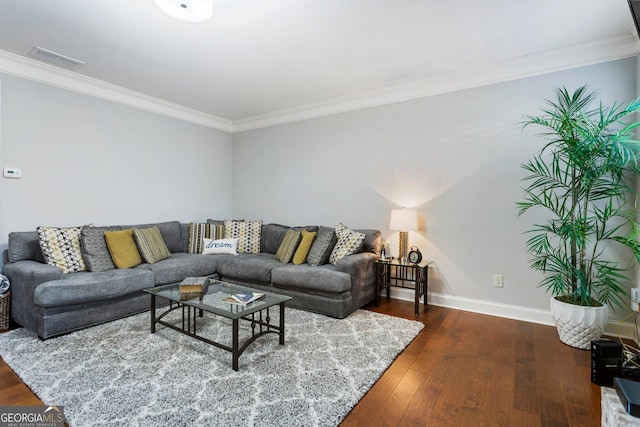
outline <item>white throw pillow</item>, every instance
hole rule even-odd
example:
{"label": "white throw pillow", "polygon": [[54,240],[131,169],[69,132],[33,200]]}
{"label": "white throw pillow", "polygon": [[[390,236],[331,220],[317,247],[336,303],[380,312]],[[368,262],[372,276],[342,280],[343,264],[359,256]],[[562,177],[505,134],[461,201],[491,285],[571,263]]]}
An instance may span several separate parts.
{"label": "white throw pillow", "polygon": [[237,250],[238,243],[238,239],[231,238],[229,239],[221,239],[215,240],[213,239],[203,238],[203,249],[202,254],[225,254],[238,255]]}

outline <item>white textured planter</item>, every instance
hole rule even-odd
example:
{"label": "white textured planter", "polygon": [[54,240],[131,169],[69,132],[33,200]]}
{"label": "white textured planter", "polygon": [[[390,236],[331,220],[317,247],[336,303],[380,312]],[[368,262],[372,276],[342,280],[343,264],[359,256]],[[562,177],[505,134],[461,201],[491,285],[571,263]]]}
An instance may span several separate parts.
{"label": "white textured planter", "polygon": [[590,349],[590,341],[599,339],[603,333],[608,321],[608,307],[604,305],[600,307],[587,307],[570,304],[559,301],[553,296],[550,303],[551,312],[561,341],[570,346],[582,349]]}

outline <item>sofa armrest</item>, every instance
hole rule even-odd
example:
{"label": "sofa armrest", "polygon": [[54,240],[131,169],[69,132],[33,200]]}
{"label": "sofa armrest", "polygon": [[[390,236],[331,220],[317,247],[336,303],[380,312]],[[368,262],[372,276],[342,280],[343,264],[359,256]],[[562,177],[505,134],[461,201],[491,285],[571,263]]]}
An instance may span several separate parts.
{"label": "sofa armrest", "polygon": [[37,286],[45,282],[62,278],[64,275],[61,268],[31,260],[24,260],[3,265],[2,273],[9,278],[11,286],[11,317],[17,322],[23,326],[36,330],[34,327],[35,316],[34,291]]}
{"label": "sofa armrest", "polygon": [[34,288],[41,283],[52,280],[62,278],[64,275],[61,268],[31,260],[24,260],[3,265],[2,273],[10,279],[12,291],[21,288]]}
{"label": "sofa armrest", "polygon": [[373,269],[374,261],[378,259],[378,255],[368,252],[363,252],[344,257],[338,260],[335,266],[337,270],[353,275],[360,276],[368,271]]}
{"label": "sofa armrest", "polygon": [[354,310],[361,307],[375,299],[375,277],[374,262],[380,257],[376,254],[367,252],[363,252],[344,257],[338,260],[335,266],[336,270],[347,273],[351,276],[351,283],[352,287],[351,291],[354,304]]}

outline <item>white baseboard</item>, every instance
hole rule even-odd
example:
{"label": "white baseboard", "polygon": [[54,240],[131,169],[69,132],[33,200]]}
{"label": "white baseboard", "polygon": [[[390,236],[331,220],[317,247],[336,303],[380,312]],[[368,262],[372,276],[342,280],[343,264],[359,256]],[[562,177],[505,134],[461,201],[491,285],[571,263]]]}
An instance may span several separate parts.
{"label": "white baseboard", "polygon": [[[550,310],[535,309],[527,307],[520,306],[473,299],[429,292],[427,300],[432,305],[461,310],[505,318],[552,326],[554,325]],[[609,320],[608,324],[605,330],[605,334],[611,336],[635,340],[635,324],[627,322],[621,322],[617,320]],[[408,301],[414,301],[414,291],[410,289],[391,287],[391,298]]]}

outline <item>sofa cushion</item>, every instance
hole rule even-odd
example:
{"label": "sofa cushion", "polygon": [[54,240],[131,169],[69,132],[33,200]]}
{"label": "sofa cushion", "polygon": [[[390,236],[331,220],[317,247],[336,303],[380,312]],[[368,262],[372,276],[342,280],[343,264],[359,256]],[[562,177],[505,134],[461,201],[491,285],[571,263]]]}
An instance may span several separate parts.
{"label": "sofa cushion", "polygon": [[61,279],[45,282],[36,287],[34,294],[34,301],[36,305],[47,307],[54,307],[86,303],[105,300],[139,292],[143,289],[154,287],[154,274],[146,269],[138,269],[118,270],[117,269],[101,272],[84,272],[72,273]]}
{"label": "sofa cushion", "polygon": [[309,265],[316,266],[326,264],[335,245],[337,239],[333,228],[320,226],[307,258],[307,262]]}
{"label": "sofa cushion", "polygon": [[366,252],[373,253],[379,255],[380,253],[380,248],[382,239],[380,230],[370,229],[355,229],[354,231],[366,234],[363,242],[361,247],[358,252]]}
{"label": "sofa cushion", "polygon": [[301,230],[301,240],[296,251],[293,256],[292,263],[296,265],[304,264],[306,261],[312,244],[316,236],[317,232],[311,232],[306,230]]}
{"label": "sofa cushion", "polygon": [[276,250],[275,258],[279,261],[283,263],[289,263],[292,259],[295,252],[301,239],[301,232],[290,229],[285,235],[277,251]]}
{"label": "sofa cushion", "polygon": [[119,269],[126,269],[134,267],[142,263],[142,259],[139,252],[133,237],[133,229],[123,229],[125,230],[111,231],[105,231],[105,240],[115,266]]}
{"label": "sofa cushion", "polygon": [[203,239],[205,238],[213,240],[216,240],[224,238],[224,224],[208,223],[197,223],[191,222],[189,225],[189,233],[188,252],[194,254],[201,254],[203,251]]}
{"label": "sofa cushion", "polygon": [[121,226],[120,229],[133,228],[142,229],[149,228],[154,226],[158,228],[166,245],[170,252],[184,252],[184,245],[182,241],[182,228],[179,221],[167,221],[169,222],[154,223],[133,225]]}
{"label": "sofa cushion", "polygon": [[27,232],[10,232],[8,236],[8,262],[10,263],[25,260],[32,260],[45,263],[44,256],[40,247],[38,234],[37,231],[31,231]]}
{"label": "sofa cushion", "polygon": [[85,271],[86,267],[82,255],[80,247],[80,234],[83,227],[74,227],[64,228],[39,226],[37,230],[40,246],[46,262],[49,265],[61,268],[64,273]]}
{"label": "sofa cushion", "polygon": [[261,220],[253,221],[235,221],[227,220],[224,222],[225,234],[225,238],[238,238],[238,253],[252,254],[256,254],[260,252],[260,243],[262,222]]}
{"label": "sofa cushion", "polygon": [[225,276],[250,282],[265,283],[270,283],[271,279],[271,269],[282,265],[273,254],[260,253],[262,254],[242,254],[238,256],[226,256],[224,255],[218,256],[218,271],[222,276],[223,281]]}
{"label": "sofa cushion", "polygon": [[94,272],[107,271],[105,270],[115,269],[112,259],[105,241],[104,232],[111,229],[107,227],[83,227],[80,235],[82,254],[86,264],[87,270]]}
{"label": "sofa cushion", "polygon": [[364,233],[360,233],[350,229],[342,224],[338,224],[340,225],[334,230],[337,237],[337,241],[329,259],[331,264],[335,265],[338,260],[346,256],[356,253],[360,248],[366,236]]}
{"label": "sofa cushion", "polygon": [[274,288],[294,288],[303,289],[325,293],[339,293],[351,291],[351,278],[349,274],[338,271],[330,264],[316,267],[307,265],[281,265],[271,271],[271,280]]}
{"label": "sofa cushion", "polygon": [[139,252],[144,261],[150,264],[153,264],[161,260],[171,257],[171,254],[168,249],[158,228],[156,226],[143,229],[133,228],[133,236]]}
{"label": "sofa cushion", "polygon": [[173,253],[171,257],[153,264],[143,265],[155,274],[155,285],[161,285],[179,282],[188,277],[196,277],[212,275],[216,273],[218,263],[217,256],[197,254],[179,253]]}
{"label": "sofa cushion", "polygon": [[285,235],[290,228],[290,227],[284,225],[271,223],[273,224],[264,224],[261,229],[260,248],[260,252],[275,254],[277,251]]}

